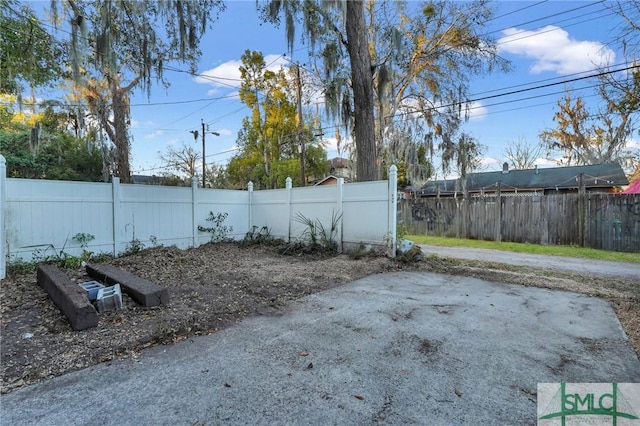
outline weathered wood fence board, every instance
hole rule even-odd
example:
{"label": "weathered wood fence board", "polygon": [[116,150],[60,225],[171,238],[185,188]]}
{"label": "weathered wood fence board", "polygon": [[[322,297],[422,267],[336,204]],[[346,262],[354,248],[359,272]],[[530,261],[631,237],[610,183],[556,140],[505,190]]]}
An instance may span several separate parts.
{"label": "weathered wood fence board", "polygon": [[640,233],[640,196],[625,196],[609,197],[598,194],[589,198],[586,217],[588,222],[585,235],[585,246],[598,246],[602,249],[620,251],[640,251],[638,237]]}
{"label": "weathered wood fence board", "polygon": [[406,225],[410,234],[427,235],[555,245],[577,245],[608,250],[640,252],[640,195],[630,194],[558,194],[541,196],[518,196],[486,197],[469,199],[429,198],[401,201],[399,222]]}

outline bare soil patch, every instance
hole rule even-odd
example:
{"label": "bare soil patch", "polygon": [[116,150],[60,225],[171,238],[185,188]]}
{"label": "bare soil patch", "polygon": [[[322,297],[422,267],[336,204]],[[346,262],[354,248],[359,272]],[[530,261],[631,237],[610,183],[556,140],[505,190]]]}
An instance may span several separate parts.
{"label": "bare soil patch", "polygon": [[[77,332],[72,330],[68,322],[41,288],[37,286],[35,272],[11,275],[0,283],[1,345],[0,374],[0,392],[6,393],[28,384],[34,383],[77,369],[123,357],[137,357],[141,351],[153,345],[174,343],[193,336],[213,333],[252,315],[283,315],[290,305],[306,295],[344,284],[371,274],[401,269],[437,272],[476,277],[493,281],[581,292],[609,299],[636,351],[640,354],[640,282],[636,281],[568,273],[552,272],[473,261],[464,261],[431,257],[422,262],[405,263],[383,257],[313,254],[281,255],[274,246],[244,246],[233,243],[220,243],[187,250],[163,247],[146,250],[136,254],[105,261],[168,288],[171,302],[165,307],[143,308],[123,294],[124,310],[101,313],[97,328]],[[90,280],[82,268],[66,271],[78,283]]]}

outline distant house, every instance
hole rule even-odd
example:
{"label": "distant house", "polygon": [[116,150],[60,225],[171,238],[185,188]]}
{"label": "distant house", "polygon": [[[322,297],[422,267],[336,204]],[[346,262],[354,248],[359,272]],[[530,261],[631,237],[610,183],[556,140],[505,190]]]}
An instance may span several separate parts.
{"label": "distant house", "polygon": [[351,161],[345,158],[336,157],[329,160],[329,175],[322,178],[314,180],[310,183],[314,186],[333,185],[337,184],[338,178],[343,178],[345,183],[352,182],[352,174]]}
{"label": "distant house", "polygon": [[331,175],[328,176],[313,183],[313,186],[315,186],[336,185],[339,178],[335,176]]}
{"label": "distant house", "polygon": [[330,165],[330,169],[329,174],[337,177],[341,177],[347,179],[353,179],[351,161],[345,158],[340,157],[336,157],[329,160]]}
{"label": "distant house", "polygon": [[416,192],[416,196],[423,197],[431,197],[435,196],[450,197],[463,194],[465,189],[471,197],[494,195],[499,191],[503,195],[539,195],[564,192],[576,192],[579,188],[581,176],[586,191],[593,192],[614,192],[623,186],[628,185],[628,181],[619,163],[610,163],[595,165],[549,168],[538,168],[523,170],[509,170],[508,163],[504,163],[502,171],[469,174],[464,182],[460,179],[430,181]]}
{"label": "distant house", "polygon": [[[318,186],[335,185],[337,184],[339,177],[332,175],[330,175],[322,179],[312,182],[313,187],[314,186]],[[346,178],[342,178],[345,184],[346,183],[350,183],[351,181],[350,179]]]}
{"label": "distant house", "polygon": [[165,178],[153,175],[154,176],[144,175],[137,175],[133,174],[131,177],[131,183],[134,184],[157,185],[163,185]]}

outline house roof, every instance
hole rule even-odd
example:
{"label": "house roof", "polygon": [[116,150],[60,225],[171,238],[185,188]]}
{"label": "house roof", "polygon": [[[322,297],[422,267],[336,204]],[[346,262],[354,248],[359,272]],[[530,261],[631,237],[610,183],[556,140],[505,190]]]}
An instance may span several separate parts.
{"label": "house roof", "polygon": [[329,160],[330,166],[330,167],[335,169],[340,168],[348,168],[349,166],[350,161],[348,159],[340,157],[335,157]]}
{"label": "house roof", "polygon": [[162,183],[163,179],[163,178],[158,176],[140,175],[132,174],[131,177],[131,183],[138,184],[153,184],[158,185]]}
{"label": "house roof", "polygon": [[[528,191],[554,189],[569,189],[578,187],[578,177],[582,172],[585,188],[607,188],[627,185],[628,181],[619,163],[604,163],[606,164],[551,168],[539,168],[523,170],[510,170],[506,169],[502,171],[481,173],[472,173],[467,176],[467,190],[471,192],[488,191],[496,191],[499,182],[503,190],[524,190]],[[456,179],[452,180],[446,180],[430,181],[419,190],[422,195],[429,195],[436,194],[439,187],[441,194],[446,193],[461,192],[460,181]]]}
{"label": "house roof", "polygon": [[[337,183],[337,182],[340,177],[333,175],[329,175],[324,178],[317,181],[313,183],[313,186],[317,186],[327,184],[333,184]],[[342,178],[344,182],[345,183],[349,183],[350,179]]]}
{"label": "house roof", "polygon": [[624,192],[626,194],[640,194],[640,180],[637,180],[637,181],[630,185]]}

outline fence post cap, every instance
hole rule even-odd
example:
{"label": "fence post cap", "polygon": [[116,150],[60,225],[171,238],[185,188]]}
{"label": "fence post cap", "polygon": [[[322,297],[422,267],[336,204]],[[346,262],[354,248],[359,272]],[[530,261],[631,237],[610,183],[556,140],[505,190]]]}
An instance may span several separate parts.
{"label": "fence post cap", "polygon": [[286,183],[286,187],[287,189],[291,189],[292,187],[292,179],[291,177],[287,177],[285,183]]}
{"label": "fence post cap", "polygon": [[0,154],[0,164],[6,164],[6,160],[4,156]]}

